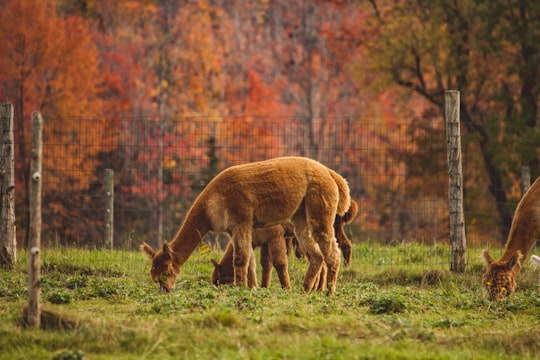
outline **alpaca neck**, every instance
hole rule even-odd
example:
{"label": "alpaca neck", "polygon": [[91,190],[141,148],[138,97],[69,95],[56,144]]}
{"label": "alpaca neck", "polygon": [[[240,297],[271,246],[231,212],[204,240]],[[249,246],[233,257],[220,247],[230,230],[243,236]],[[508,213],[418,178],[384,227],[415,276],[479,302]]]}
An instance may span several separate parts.
{"label": "alpaca neck", "polygon": [[523,256],[522,264],[527,257],[533,246],[536,242],[540,233],[540,213],[537,209],[537,205],[540,201],[540,176],[524,195],[517,206],[509,233],[508,240],[505,247],[505,250],[501,258],[503,260],[508,260],[519,250]]}
{"label": "alpaca neck", "polygon": [[523,260],[527,257],[529,252],[536,241],[538,233],[534,227],[522,217],[519,217],[514,220],[510,230],[508,240],[506,244],[504,252],[501,257],[501,260],[509,260],[519,250],[523,256]]}
{"label": "alpaca neck", "polygon": [[232,244],[232,242],[229,242],[221,259],[219,264],[220,264],[222,269],[233,269],[233,264],[234,248]]}
{"label": "alpaca neck", "polygon": [[201,204],[201,202],[196,201],[188,213],[184,221],[170,245],[179,262],[178,266],[182,266],[201,243],[202,239],[208,232],[212,230],[210,222],[206,214],[205,208]]}

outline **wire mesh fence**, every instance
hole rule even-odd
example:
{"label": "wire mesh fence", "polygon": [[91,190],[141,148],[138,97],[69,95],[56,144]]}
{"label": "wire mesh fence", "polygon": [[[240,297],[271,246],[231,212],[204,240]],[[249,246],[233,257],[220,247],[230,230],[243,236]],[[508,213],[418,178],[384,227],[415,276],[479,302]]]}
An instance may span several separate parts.
{"label": "wire mesh fence", "polygon": [[[302,117],[189,117],[167,118],[145,117],[115,118],[45,118],[43,153],[43,247],[87,249],[101,249],[104,245],[105,222],[104,169],[114,170],[114,248],[126,251],[125,267],[133,261],[132,254],[144,240],[154,246],[173,238],[191,204],[197,195],[218,172],[233,165],[281,156],[307,156],[318,160],[341,174],[348,180],[352,196],[359,204],[359,214],[347,231],[356,248],[353,257],[357,263],[381,268],[407,264],[429,268],[449,268],[447,176],[443,118],[433,118],[430,131],[423,133],[407,119],[356,119],[344,117],[306,119]],[[494,208],[487,206],[478,218],[486,221],[474,224],[469,241],[475,247],[468,255],[472,262],[479,256],[481,247],[497,244],[498,232],[495,219]],[[25,193],[22,189],[17,197],[18,238],[25,242]],[[16,172],[19,188],[25,181],[25,152],[19,151]],[[215,250],[228,240],[214,233],[204,238]]]}

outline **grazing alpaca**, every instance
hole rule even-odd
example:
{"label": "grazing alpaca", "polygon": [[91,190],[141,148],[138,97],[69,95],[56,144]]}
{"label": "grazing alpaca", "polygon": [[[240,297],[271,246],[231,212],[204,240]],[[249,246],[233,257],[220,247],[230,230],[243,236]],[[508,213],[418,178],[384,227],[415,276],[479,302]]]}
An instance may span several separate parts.
{"label": "grazing alpaca", "polygon": [[234,247],[234,285],[241,286],[248,286],[248,265],[252,251],[251,233],[253,229],[289,222],[293,223],[295,235],[309,259],[310,263],[303,282],[303,287],[306,292],[312,291],[316,276],[325,262],[327,269],[327,294],[332,295],[335,289],[340,263],[340,257],[333,226],[336,214],[343,215],[350,206],[349,188],[346,180],[334,171],[316,161],[302,157],[283,157],[269,160],[230,167],[219,174],[210,182],[194,201],[183,223],[171,243],[164,242],[161,250],[156,252],[146,243],[141,246],[142,251],[152,259],[151,276],[164,292],[173,289],[181,267],[198,246],[203,236],[210,231],[226,232],[231,236]]}
{"label": "grazing alpaca", "polygon": [[527,256],[540,235],[540,178],[538,178],[529,189],[522,198],[517,207],[514,215],[505,249],[500,259],[496,261],[491,258],[487,251],[483,251],[483,256],[487,264],[487,269],[483,276],[483,284],[487,291],[490,301],[497,301],[502,300],[514,292],[516,285],[516,277],[522,266],[522,259]]}
{"label": "grazing alpaca", "polygon": [[[294,236],[293,230],[292,226],[276,225],[268,228],[254,229],[252,236],[253,248],[261,247],[260,261],[262,269],[262,279],[261,286],[266,288],[270,287],[272,266],[276,269],[282,288],[286,289],[290,289],[290,279],[288,271],[288,259],[287,238]],[[234,271],[233,262],[234,248],[232,242],[229,242],[219,263],[212,259],[211,260],[214,266],[211,279],[214,285],[230,284],[234,283]],[[251,274],[248,280],[248,285],[253,286],[257,286],[256,273],[254,280]],[[252,274],[251,267],[248,273]]]}

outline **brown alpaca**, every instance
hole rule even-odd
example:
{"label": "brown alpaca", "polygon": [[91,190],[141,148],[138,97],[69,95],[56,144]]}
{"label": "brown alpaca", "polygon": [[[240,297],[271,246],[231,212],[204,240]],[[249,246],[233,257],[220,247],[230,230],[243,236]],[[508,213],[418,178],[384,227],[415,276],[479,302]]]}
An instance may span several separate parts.
{"label": "brown alpaca", "polygon": [[156,252],[146,243],[141,246],[142,251],[152,259],[151,277],[163,291],[169,291],[173,289],[181,267],[198,246],[203,236],[210,231],[229,233],[234,246],[234,285],[241,286],[248,286],[248,267],[252,250],[252,229],[290,222],[293,224],[296,237],[308,257],[310,263],[303,282],[303,287],[306,292],[310,292],[323,264],[327,265],[327,295],[333,295],[340,264],[340,257],[333,226],[336,213],[343,216],[350,206],[349,188],[346,180],[334,171],[316,161],[302,157],[283,157],[269,160],[230,167],[219,174],[208,184],[195,200],[181,226],[171,243],[164,242],[161,250]]}
{"label": "brown alpaca", "polygon": [[516,276],[520,272],[522,265],[522,259],[527,256],[540,235],[540,178],[537,179],[522,198],[517,207],[514,216],[505,249],[500,259],[496,261],[491,258],[487,251],[483,251],[483,256],[487,264],[487,269],[483,276],[483,284],[487,291],[490,301],[497,301],[502,300],[514,292],[516,285]]}
{"label": "brown alpaca", "polygon": [[[261,286],[266,288],[270,287],[272,266],[276,269],[282,288],[287,289],[291,289],[288,268],[288,258],[287,239],[294,235],[292,226],[276,225],[268,228],[254,229],[252,236],[253,248],[261,247],[260,261],[262,269],[262,279]],[[234,248],[232,242],[229,242],[219,263],[212,259],[211,260],[214,266],[211,279],[214,285],[230,284],[234,283],[234,271],[233,262]],[[249,269],[248,286],[257,286],[256,271]],[[254,279],[252,274],[255,274]]]}

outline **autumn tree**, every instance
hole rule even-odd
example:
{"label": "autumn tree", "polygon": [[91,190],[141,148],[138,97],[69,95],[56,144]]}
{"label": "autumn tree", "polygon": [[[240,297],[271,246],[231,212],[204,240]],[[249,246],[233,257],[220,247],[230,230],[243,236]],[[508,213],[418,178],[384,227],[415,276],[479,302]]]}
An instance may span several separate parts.
{"label": "autumn tree", "polygon": [[295,104],[295,116],[299,117],[306,130],[306,140],[300,154],[320,160],[324,139],[324,135],[328,125],[328,97],[330,90],[333,66],[333,55],[327,46],[325,38],[321,36],[322,32],[322,27],[330,25],[324,21],[326,11],[333,15],[336,9],[330,6],[326,8],[317,2],[277,1],[272,8],[271,21],[273,40],[274,61],[279,68],[287,86],[282,92],[282,102]]}
{"label": "autumn tree", "polygon": [[[537,155],[529,150],[525,151],[528,155],[510,160],[501,154],[517,154],[512,148],[527,143],[528,139],[517,136],[508,130],[518,124],[515,119],[520,119],[531,128],[536,126],[537,116],[534,104],[538,103],[538,56],[538,25],[538,4],[533,1],[514,1],[503,4],[498,2],[437,0],[433,2],[411,1],[390,2],[384,1],[372,1],[378,34],[370,44],[371,70],[384,74],[387,80],[420,95],[444,112],[444,90],[455,89],[461,91],[461,118],[467,134],[465,145],[470,149],[477,149],[489,183],[489,191],[494,200],[500,218],[502,238],[506,238],[513,212],[508,206],[508,195],[511,191],[511,183],[518,177],[516,167],[510,166],[510,162],[529,164]],[[474,151],[465,152],[465,157],[474,161]]]}
{"label": "autumn tree", "polygon": [[[18,193],[24,194],[25,206],[18,206],[19,223],[24,224],[26,216],[20,209],[27,209],[28,202],[26,189],[29,158],[29,128],[31,111],[41,110],[45,120],[44,138],[55,146],[44,150],[44,194],[51,202],[51,206],[44,209],[44,225],[50,224],[48,220],[57,213],[63,213],[64,206],[58,191],[61,177],[70,176],[72,187],[64,191],[78,191],[87,187],[89,178],[81,172],[74,171],[66,172],[66,169],[84,169],[91,168],[94,160],[92,148],[80,146],[82,139],[77,131],[69,131],[74,128],[73,116],[95,116],[99,114],[98,87],[100,80],[94,42],[87,23],[80,17],[75,15],[58,16],[53,0],[34,1],[30,0],[3,0],[0,34],[4,34],[3,50],[0,54],[0,89],[1,101],[8,101],[14,103],[15,120],[15,138],[17,163],[22,164],[17,170],[17,179]],[[69,158],[62,154],[73,154]]]}
{"label": "autumn tree", "polygon": [[[531,148],[540,140],[537,129],[539,124],[540,76],[540,4],[535,1],[518,1],[494,2],[483,0],[478,0],[480,16],[484,19],[485,32],[487,39],[488,53],[509,62],[505,68],[504,76],[498,79],[500,84],[497,88],[496,98],[501,109],[501,119],[511,126],[505,129],[505,135],[500,146],[508,151],[500,151],[495,157],[495,161],[498,167],[507,166],[511,175],[516,176],[521,170],[519,165],[529,165],[532,171],[533,179],[540,174],[538,167],[539,161],[539,154]],[[517,155],[517,162],[513,158],[508,158],[504,155]]]}
{"label": "autumn tree", "polygon": [[[30,113],[26,106],[32,102],[31,110],[41,109],[53,125],[45,126],[52,156],[48,166],[55,173],[50,186],[70,190],[48,194],[52,218],[48,224],[68,239],[84,233],[86,243],[99,236],[100,217],[87,208],[98,206],[101,177],[105,168],[114,168],[116,184],[115,236],[122,243],[133,235],[156,244],[172,233],[198,191],[222,168],[238,163],[285,155],[304,155],[317,158],[347,176],[354,197],[362,198],[366,228],[380,230],[384,238],[392,239],[412,231],[395,220],[410,208],[421,206],[426,165],[435,170],[437,162],[426,163],[436,147],[429,142],[440,137],[442,128],[432,126],[433,108],[440,105],[436,87],[427,107],[424,99],[396,87],[394,81],[383,83],[383,91],[377,93],[370,84],[379,84],[385,66],[403,78],[389,63],[408,65],[410,44],[400,37],[410,31],[423,61],[438,65],[437,46],[452,50],[450,42],[436,31],[448,18],[438,7],[415,14],[409,8],[375,3],[379,16],[376,24],[369,27],[373,12],[369,2],[347,2],[336,0],[293,1],[151,0],[12,1],[0,0],[8,5],[21,27],[10,21],[0,24],[0,28],[20,31],[21,37],[9,37],[12,51],[0,55],[2,85],[0,97],[20,96],[22,113]],[[407,55],[385,58],[368,45],[373,38],[387,56],[395,45]],[[437,77],[428,72],[423,78],[428,90],[437,85]],[[502,61],[490,60],[496,74]],[[32,23],[21,15],[37,12]],[[469,83],[478,84],[478,71]],[[431,37],[420,31],[428,25]],[[414,79],[414,71],[404,73]],[[406,144],[399,139],[414,139]],[[467,63],[453,64],[457,69]],[[69,207],[80,202],[81,208]]]}
{"label": "autumn tree", "polygon": [[217,155],[217,148],[216,139],[213,137],[209,137],[207,141],[207,145],[208,149],[206,153],[207,161],[207,166],[202,169],[199,174],[194,174],[192,177],[192,182],[191,186],[196,194],[200,193],[206,186],[219,172],[219,159]]}

